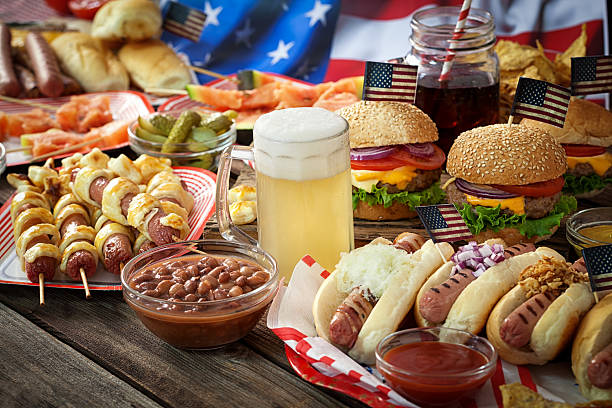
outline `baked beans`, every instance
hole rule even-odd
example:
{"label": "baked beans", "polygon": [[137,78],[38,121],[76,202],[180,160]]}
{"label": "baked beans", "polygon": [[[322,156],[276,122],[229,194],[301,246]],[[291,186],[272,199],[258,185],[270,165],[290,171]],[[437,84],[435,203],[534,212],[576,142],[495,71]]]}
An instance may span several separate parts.
{"label": "baked beans", "polygon": [[[270,278],[269,273],[255,263],[238,258],[207,256],[199,257],[195,256],[178,260],[167,260],[155,263],[137,272],[130,278],[128,285],[135,290],[144,295],[177,302],[201,302],[237,297],[249,292],[265,284]],[[181,305],[173,305],[173,309],[180,309]]]}

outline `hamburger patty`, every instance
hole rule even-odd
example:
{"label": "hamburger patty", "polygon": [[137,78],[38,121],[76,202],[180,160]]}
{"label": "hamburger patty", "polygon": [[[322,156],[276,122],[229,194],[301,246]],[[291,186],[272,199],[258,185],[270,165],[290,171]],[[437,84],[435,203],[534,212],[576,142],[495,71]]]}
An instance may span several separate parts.
{"label": "hamburger patty", "polygon": [[416,171],[417,175],[410,181],[404,189],[399,189],[397,185],[378,182],[376,188],[381,188],[386,187],[388,193],[392,194],[399,193],[404,191],[411,192],[417,191],[421,191],[429,187],[436,182],[440,180],[440,176],[442,171],[441,169],[429,170],[425,170],[417,169]]}
{"label": "hamburger patty", "polygon": [[[568,169],[567,174],[571,174],[577,177],[593,175],[595,172],[591,164],[589,163],[579,163],[572,169]],[[612,178],[612,168],[610,166],[604,174],[602,178]]]}
{"label": "hamburger patty", "polygon": [[[541,218],[547,215],[554,207],[561,197],[561,191],[553,195],[541,197],[525,197],[525,211],[527,218]],[[447,198],[450,203],[457,204],[469,203],[468,202],[464,193],[459,190],[453,181],[446,189]],[[511,215],[515,213],[508,209],[502,209],[502,213]]]}

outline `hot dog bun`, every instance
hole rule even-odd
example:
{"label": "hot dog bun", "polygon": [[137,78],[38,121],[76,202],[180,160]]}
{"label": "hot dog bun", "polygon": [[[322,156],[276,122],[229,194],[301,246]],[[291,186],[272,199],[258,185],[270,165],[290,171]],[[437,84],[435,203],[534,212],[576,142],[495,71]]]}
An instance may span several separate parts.
{"label": "hot dog bun", "polygon": [[572,361],[572,370],[575,376],[581,392],[587,399],[603,400],[612,399],[612,388],[604,389],[599,388],[593,385],[590,381],[587,374],[587,369],[590,362],[597,353],[612,342],[612,294],[609,294],[598,302],[585,316],[582,320],[579,327],[573,344],[571,357]]}
{"label": "hot dog bun", "polygon": [[[474,334],[479,333],[484,327],[490,312],[500,298],[510,290],[517,283],[519,275],[526,267],[536,262],[544,256],[556,257],[562,259],[564,258],[555,251],[546,247],[540,247],[536,251],[514,256],[488,269],[479,277],[464,289],[453,304],[442,326],[468,331]],[[417,324],[421,327],[428,327],[437,325],[426,320],[421,314],[419,301],[429,289],[442,283],[450,277],[453,262],[447,262],[432,275],[419,290],[415,307],[415,317]]]}
{"label": "hot dog bun", "polygon": [[314,322],[318,335],[330,342],[329,327],[333,314],[354,287],[365,286],[379,299],[360,330],[356,343],[347,353],[359,362],[370,364],[375,362],[374,352],[377,344],[382,338],[396,330],[403,319],[413,305],[418,289],[423,283],[443,262],[441,254],[448,260],[453,253],[452,246],[447,243],[434,244],[430,239],[419,250],[411,254],[395,247],[387,240],[376,239],[367,245],[344,254],[333,273],[324,281],[316,295],[313,305]]}
{"label": "hot dog bun", "polygon": [[[529,298],[525,288],[520,284],[516,286],[500,299],[489,316],[486,329],[487,337],[497,350],[501,358],[511,363],[519,365],[528,364],[542,365],[555,358],[570,341],[582,317],[590,308],[594,302],[594,297],[587,282],[576,282],[570,284],[561,294],[554,299],[550,305],[543,313],[531,333],[529,344],[524,347],[518,348],[509,345],[501,338],[500,329],[505,319]],[[558,259],[564,261],[563,257],[559,255]]]}

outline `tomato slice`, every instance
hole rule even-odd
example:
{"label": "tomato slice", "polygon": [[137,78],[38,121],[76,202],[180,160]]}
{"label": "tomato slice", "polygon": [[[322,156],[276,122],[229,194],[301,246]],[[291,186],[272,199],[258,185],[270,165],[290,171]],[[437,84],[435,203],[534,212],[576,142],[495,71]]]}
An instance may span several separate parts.
{"label": "tomato slice", "polygon": [[404,166],[412,166],[418,169],[427,170],[432,170],[440,168],[446,159],[444,152],[437,146],[433,144],[434,152],[433,156],[426,158],[421,158],[411,155],[407,150],[400,148],[397,151],[386,157],[381,159],[367,160],[351,160],[351,168],[357,170],[387,171]]}
{"label": "tomato slice", "polygon": [[68,0],[68,7],[74,16],[83,19],[92,20],[99,9],[103,5],[110,0]]}
{"label": "tomato slice", "polygon": [[541,182],[524,185],[492,185],[494,188],[514,194],[531,197],[541,197],[554,195],[563,189],[564,181],[563,175],[555,179]]}
{"label": "tomato slice", "polygon": [[581,144],[563,144],[562,146],[565,150],[567,156],[580,157],[596,156],[602,154],[606,151],[605,147],[596,146]]}

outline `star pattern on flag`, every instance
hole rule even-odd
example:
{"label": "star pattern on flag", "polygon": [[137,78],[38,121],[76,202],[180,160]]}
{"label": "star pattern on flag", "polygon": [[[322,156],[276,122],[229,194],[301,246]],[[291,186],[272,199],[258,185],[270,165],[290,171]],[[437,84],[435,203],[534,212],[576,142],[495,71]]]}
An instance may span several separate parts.
{"label": "star pattern on flag", "polygon": [[392,85],[392,76],[393,68],[392,64],[374,64],[371,70],[369,70],[368,75],[366,82],[371,86],[379,88],[390,88]]}
{"label": "star pattern on flag", "polygon": [[193,63],[196,66],[202,67],[206,67],[212,60],[212,55],[209,51],[208,53],[206,53],[203,60],[194,60]]}
{"label": "star pattern on flag", "polygon": [[222,12],[223,8],[222,6],[219,6],[213,9],[209,1],[206,1],[205,4],[204,13],[206,14],[206,18],[205,22],[204,27],[207,27],[209,25],[219,26],[219,22],[218,17],[221,12]]}
{"label": "star pattern on flag", "polygon": [[250,37],[254,34],[255,30],[251,27],[251,23],[250,19],[246,19],[245,24],[243,27],[235,32],[236,39],[235,42],[236,45],[242,43],[248,48],[252,48]]}
{"label": "star pattern on flag", "polygon": [[316,0],[313,8],[304,15],[310,19],[309,23],[309,27],[313,27],[317,22],[321,22],[324,27],[326,24],[326,19],[325,14],[333,7],[328,4],[321,4],[320,0]]}
{"label": "star pattern on flag", "polygon": [[518,99],[525,103],[533,105],[541,106],[544,104],[544,100],[547,86],[545,82],[539,81],[526,81],[524,87],[519,91],[521,92]]}
{"label": "star pattern on flag", "polygon": [[288,51],[294,46],[294,42],[285,43],[283,40],[279,40],[277,48],[273,51],[268,52],[267,55],[272,58],[271,65],[275,65],[277,63],[282,59],[289,59]]}
{"label": "star pattern on flag", "polygon": [[302,64],[297,69],[294,74],[295,77],[305,79],[303,80],[308,80],[309,78],[309,74],[316,70],[316,66],[311,66],[310,63],[310,59],[306,58]]}

